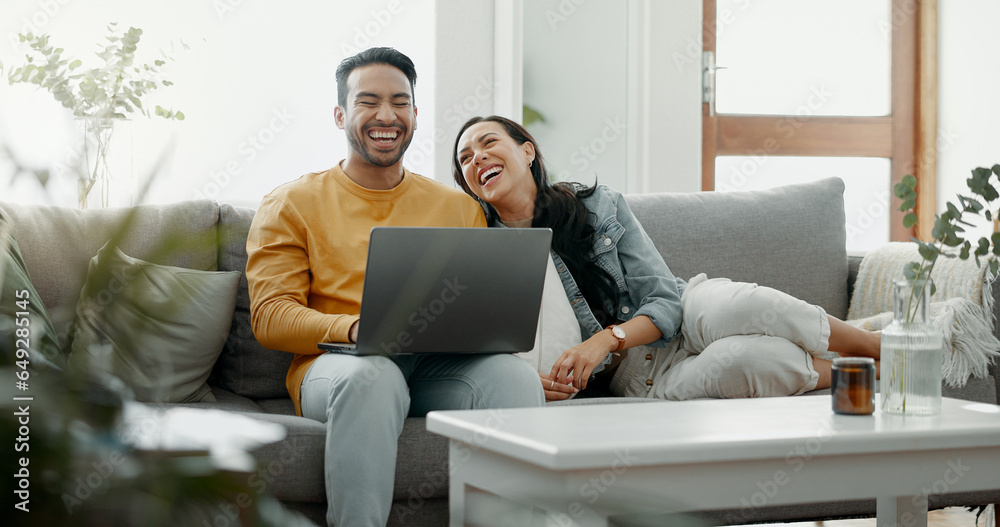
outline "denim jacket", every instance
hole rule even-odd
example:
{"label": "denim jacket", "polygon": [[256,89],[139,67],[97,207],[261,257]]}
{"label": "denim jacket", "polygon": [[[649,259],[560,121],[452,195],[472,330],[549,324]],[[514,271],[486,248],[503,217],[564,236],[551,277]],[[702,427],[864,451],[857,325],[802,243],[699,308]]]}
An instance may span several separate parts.
{"label": "denim jacket", "polygon": [[[679,331],[682,318],[681,296],[687,283],[672,274],[653,243],[631,211],[621,194],[604,185],[599,185],[596,191],[582,201],[592,214],[589,220],[595,228],[593,252],[597,264],[613,278],[618,291],[616,319],[626,321],[638,315],[646,315],[663,334],[662,338],[649,344],[654,347],[665,347]],[[599,324],[567,267],[558,255],[551,251],[554,263],[578,320],[583,340],[604,329]]]}

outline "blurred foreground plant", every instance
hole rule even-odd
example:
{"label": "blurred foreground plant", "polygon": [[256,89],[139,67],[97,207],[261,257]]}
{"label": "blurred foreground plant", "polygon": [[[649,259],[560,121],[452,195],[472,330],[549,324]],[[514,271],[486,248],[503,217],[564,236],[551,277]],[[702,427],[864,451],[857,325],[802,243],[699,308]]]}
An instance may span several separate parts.
{"label": "blurred foreground plant", "polygon": [[[121,380],[100,370],[87,360],[75,365],[47,359],[39,348],[44,326],[29,317],[31,344],[15,344],[16,322],[0,314],[0,386],[0,437],[9,438],[12,444],[0,458],[0,468],[9,475],[0,480],[0,493],[11,497],[7,517],[19,520],[14,524],[77,527],[113,525],[153,527],[183,525],[252,525],[256,527],[313,525],[299,515],[289,512],[259,485],[258,473],[217,467],[205,451],[135,448],[136,430],[166,426],[163,413],[154,413],[138,422],[124,423],[122,411],[132,394]],[[228,239],[212,234],[203,238],[170,234],[157,244],[150,258],[156,260],[177,251],[196,251],[199,244],[226,244]],[[136,234],[138,207],[129,209],[108,242],[117,247]],[[12,250],[6,221],[0,221],[0,255]],[[160,156],[139,195],[146,195],[167,157]],[[107,303],[119,302],[125,288],[107,286]],[[101,264],[94,272],[104,282],[111,283],[111,269]],[[158,305],[161,312],[186,308],[181,302],[169,301]],[[131,355],[136,344],[128,340],[118,342],[119,352]],[[30,392],[13,382],[24,371],[31,388]],[[0,286],[11,275],[0,257]],[[13,302],[0,293],[4,306]],[[30,359],[22,357],[21,348],[30,352]],[[31,302],[41,302],[35,294]]]}

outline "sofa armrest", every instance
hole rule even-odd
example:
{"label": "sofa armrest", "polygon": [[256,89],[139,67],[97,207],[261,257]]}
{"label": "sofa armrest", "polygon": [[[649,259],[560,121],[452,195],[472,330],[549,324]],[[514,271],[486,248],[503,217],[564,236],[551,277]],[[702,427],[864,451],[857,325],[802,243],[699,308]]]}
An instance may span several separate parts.
{"label": "sofa armrest", "polygon": [[[848,294],[848,298],[852,298],[860,265],[865,253],[858,252],[848,254],[848,281],[847,286]],[[1000,338],[1000,283],[994,283],[992,287],[994,327],[994,334]],[[995,363],[989,367],[989,376],[992,377],[995,390],[996,401],[1000,405],[1000,367]]]}
{"label": "sofa armrest", "polygon": [[854,287],[856,282],[861,262],[863,259],[863,253],[848,253],[848,277],[847,290],[849,300],[853,295]]}

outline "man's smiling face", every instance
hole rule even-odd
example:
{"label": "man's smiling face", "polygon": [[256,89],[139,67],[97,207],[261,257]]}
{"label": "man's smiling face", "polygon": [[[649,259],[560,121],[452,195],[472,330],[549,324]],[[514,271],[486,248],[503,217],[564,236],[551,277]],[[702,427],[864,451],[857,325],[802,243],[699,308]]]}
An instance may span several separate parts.
{"label": "man's smiling face", "polygon": [[351,156],[359,156],[364,162],[379,167],[390,167],[400,162],[412,139],[416,124],[416,113],[411,86],[406,76],[401,70],[386,64],[372,64],[356,68],[348,77],[348,91],[346,108],[339,108],[335,114],[337,126],[346,131]]}

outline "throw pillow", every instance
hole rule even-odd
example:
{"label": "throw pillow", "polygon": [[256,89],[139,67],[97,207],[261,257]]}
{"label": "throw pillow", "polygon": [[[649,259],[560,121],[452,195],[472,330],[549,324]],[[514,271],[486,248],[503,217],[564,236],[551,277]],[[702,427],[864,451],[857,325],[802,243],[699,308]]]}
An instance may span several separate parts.
{"label": "throw pillow", "polygon": [[[62,369],[66,362],[56,340],[54,326],[40,297],[31,281],[18,244],[10,235],[9,226],[4,220],[0,219],[0,298],[0,348],[3,352],[0,363],[12,365],[17,361],[27,360],[28,367],[36,371],[43,371],[48,368]],[[28,357],[21,356],[17,350],[28,350]],[[18,329],[22,330],[19,336]]]}
{"label": "throw pillow", "polygon": [[70,366],[93,367],[119,377],[134,391],[137,401],[184,403],[215,400],[206,381],[228,335],[233,315],[240,272],[204,271],[154,264],[127,256],[116,247],[105,245],[91,261],[76,311],[76,327],[69,360]]}
{"label": "throw pillow", "polygon": [[540,313],[534,349],[516,354],[529,362],[540,374],[548,375],[556,361],[565,351],[579,345],[582,341],[579,323],[567,296],[550,254],[548,260],[544,282]]}

